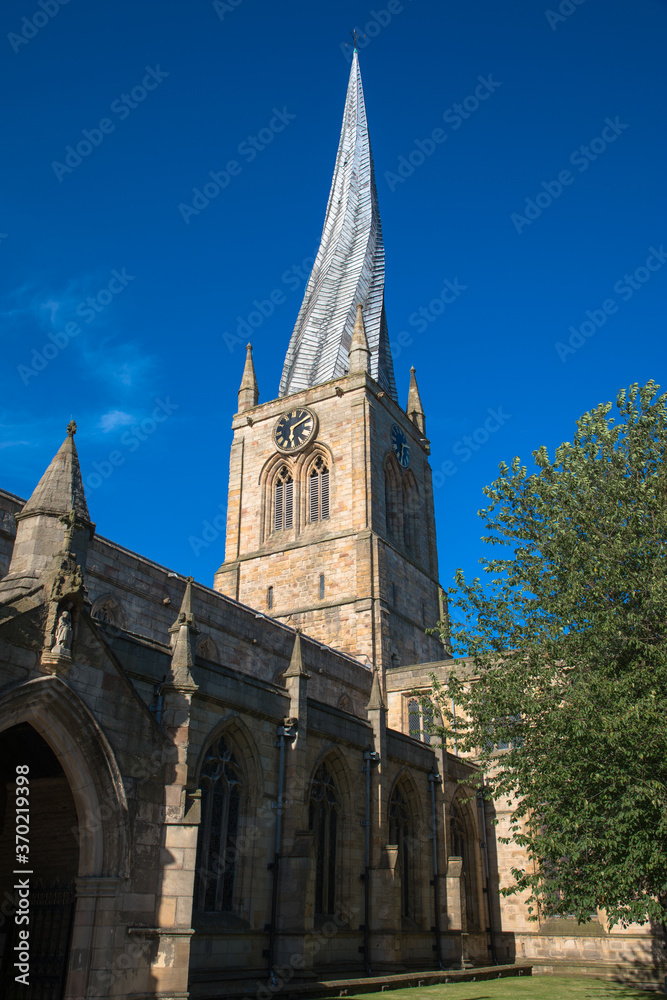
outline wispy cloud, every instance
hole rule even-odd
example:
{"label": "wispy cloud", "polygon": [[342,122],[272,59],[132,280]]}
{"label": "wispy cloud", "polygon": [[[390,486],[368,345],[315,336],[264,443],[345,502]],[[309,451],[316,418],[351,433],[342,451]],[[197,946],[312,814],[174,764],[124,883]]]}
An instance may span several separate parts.
{"label": "wispy cloud", "polygon": [[7,327],[16,329],[25,328],[25,324],[30,324],[43,331],[53,330],[63,323],[74,318],[74,311],[84,295],[87,282],[85,278],[70,280],[64,289],[59,289],[55,294],[47,292],[35,282],[27,282],[5,294],[0,306],[0,318]]}
{"label": "wispy cloud", "polygon": [[105,433],[109,433],[119,427],[129,425],[135,422],[135,416],[120,410],[112,410],[102,415],[98,425],[101,430]]}
{"label": "wispy cloud", "polygon": [[78,359],[87,381],[95,380],[107,388],[113,384],[121,394],[121,400],[125,402],[126,390],[131,389],[130,397],[134,398],[134,394],[138,389],[145,390],[151,382],[159,363],[159,359],[145,353],[140,342],[127,339],[120,341],[110,332],[99,332],[95,338],[89,338],[81,342],[78,353]]}
{"label": "wispy cloud", "polygon": [[26,440],[11,440],[9,441],[0,441],[0,450],[10,447],[21,446],[26,446],[30,444],[30,442]]}
{"label": "wispy cloud", "polygon": [[[123,394],[128,390],[151,391],[150,384],[160,366],[159,359],[146,353],[143,342],[129,336],[126,329],[119,329],[114,305],[94,310],[89,306],[91,290],[107,292],[103,282],[108,276],[85,274],[69,280],[56,289],[46,281],[42,284],[32,280],[0,296],[0,323],[16,344],[33,343],[39,351],[41,334],[52,339],[54,334],[64,340],[69,349],[70,364],[77,365],[88,381],[94,380],[106,387],[113,385]],[[80,329],[80,334],[62,335],[68,323],[75,323]],[[32,357],[29,351],[25,356],[17,354],[17,359],[28,365]],[[49,352],[53,350],[48,340]],[[62,344],[56,341],[62,351]]]}

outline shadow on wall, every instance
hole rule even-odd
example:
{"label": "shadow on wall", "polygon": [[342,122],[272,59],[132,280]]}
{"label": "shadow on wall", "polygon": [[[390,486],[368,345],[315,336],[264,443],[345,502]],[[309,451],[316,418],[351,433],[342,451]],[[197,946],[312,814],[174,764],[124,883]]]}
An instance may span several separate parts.
{"label": "shadow on wall", "polygon": [[495,949],[495,959],[498,964],[513,964],[516,960],[516,946],[515,935],[510,932],[503,932],[502,927],[500,885],[498,849],[496,833],[497,828],[494,824],[496,810],[493,802],[484,803],[486,826],[484,833],[486,840],[488,860],[488,885],[484,893],[487,907],[487,928],[489,928],[489,939],[493,933]]}
{"label": "shadow on wall", "polygon": [[646,949],[641,950],[637,948],[633,949],[633,956],[629,964],[633,971],[629,973],[627,968],[619,969],[613,979],[618,982],[627,982],[629,978],[638,983],[657,984],[662,987],[667,981],[667,925],[651,921],[649,923],[651,933],[650,948],[649,953],[648,940]]}

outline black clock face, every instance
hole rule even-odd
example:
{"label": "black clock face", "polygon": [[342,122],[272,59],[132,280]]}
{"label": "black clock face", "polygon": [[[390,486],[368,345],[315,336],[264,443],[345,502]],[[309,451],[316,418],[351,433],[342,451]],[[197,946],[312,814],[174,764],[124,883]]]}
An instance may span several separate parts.
{"label": "black clock face", "polygon": [[394,453],[400,464],[407,469],[410,460],[408,443],[403,431],[395,424],[391,427],[392,446]]}
{"label": "black clock face", "polygon": [[282,451],[296,451],[305,445],[313,436],[315,432],[315,417],[310,411],[304,408],[296,408],[282,415],[277,424],[274,433],[275,442]]}

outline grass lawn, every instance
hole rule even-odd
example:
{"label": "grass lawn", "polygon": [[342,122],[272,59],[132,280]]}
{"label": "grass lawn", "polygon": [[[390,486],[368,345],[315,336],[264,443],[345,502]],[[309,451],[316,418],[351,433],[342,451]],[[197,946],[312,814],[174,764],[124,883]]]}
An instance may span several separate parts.
{"label": "grass lawn", "polygon": [[358,1000],[366,1000],[382,996],[383,1000],[640,1000],[647,1000],[652,994],[636,988],[587,977],[573,977],[553,975],[541,975],[498,979],[487,981],[437,985],[358,995]]}

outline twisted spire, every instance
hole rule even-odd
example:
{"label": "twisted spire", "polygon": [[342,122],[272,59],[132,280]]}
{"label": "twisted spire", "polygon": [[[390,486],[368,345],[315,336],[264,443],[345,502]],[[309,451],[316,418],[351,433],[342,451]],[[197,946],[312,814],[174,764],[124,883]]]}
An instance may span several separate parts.
{"label": "twisted spire", "polygon": [[370,373],[393,398],[397,399],[384,304],[384,251],[374,171],[358,57],[355,49],[352,61],[341,134],[320,246],[286,355],[279,392],[281,397],[346,374],[358,303],[363,304],[365,329],[370,355]]}

